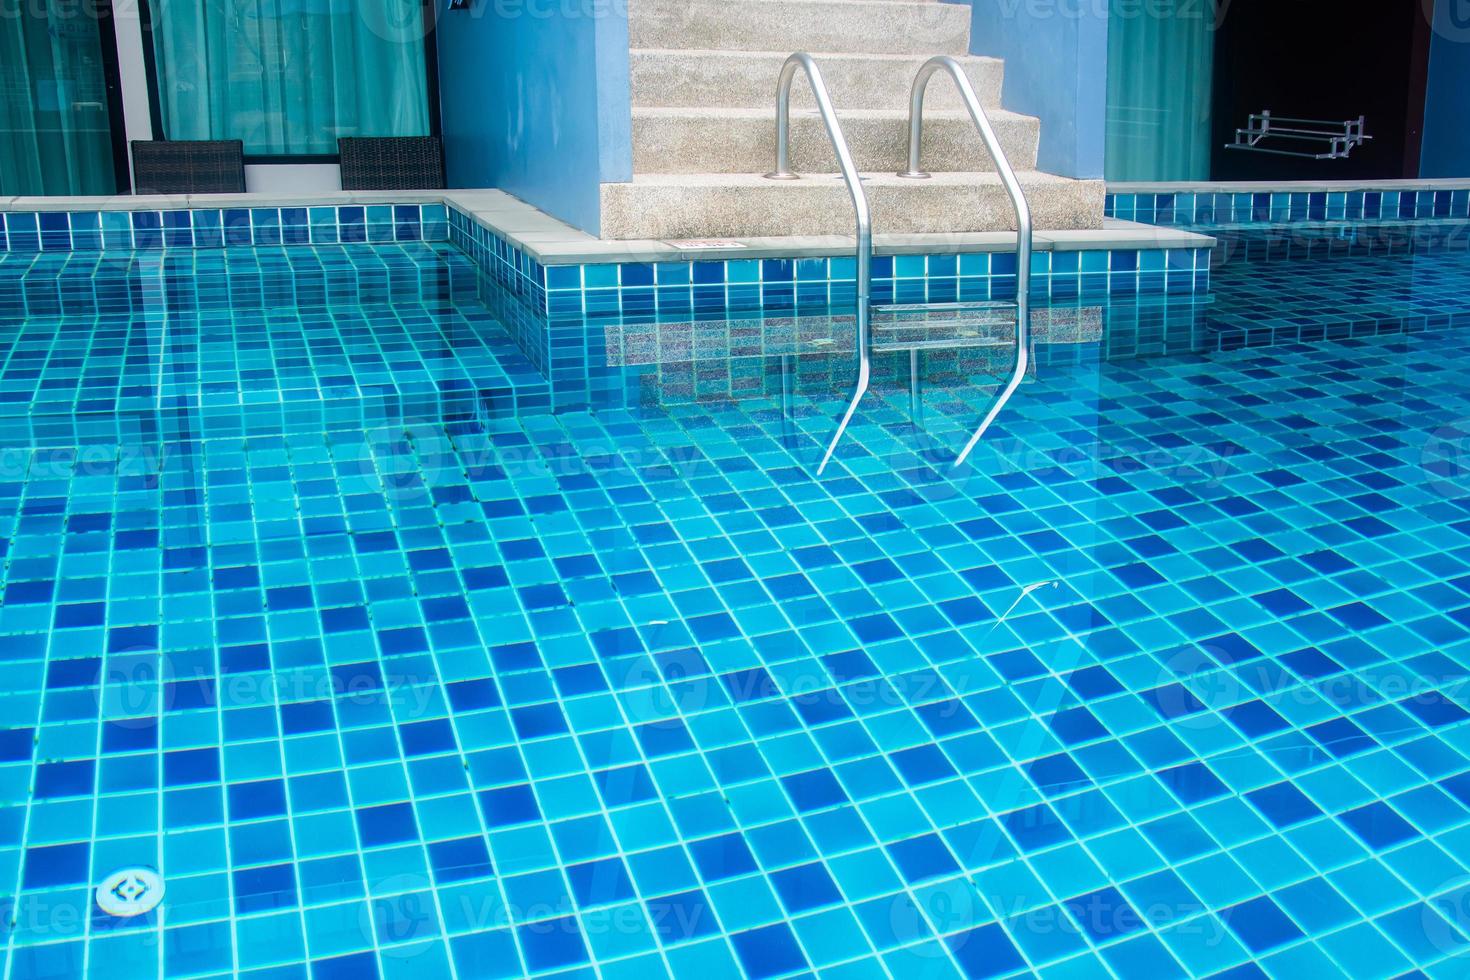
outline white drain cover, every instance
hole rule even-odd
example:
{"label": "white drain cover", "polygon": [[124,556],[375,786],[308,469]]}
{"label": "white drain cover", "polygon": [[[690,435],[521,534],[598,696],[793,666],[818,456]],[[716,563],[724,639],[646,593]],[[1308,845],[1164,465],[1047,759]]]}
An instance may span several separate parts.
{"label": "white drain cover", "polygon": [[118,917],[132,917],[150,912],[159,905],[164,896],[164,881],[158,873],[145,867],[119,869],[106,877],[96,889],[95,898],[100,909],[110,915]]}

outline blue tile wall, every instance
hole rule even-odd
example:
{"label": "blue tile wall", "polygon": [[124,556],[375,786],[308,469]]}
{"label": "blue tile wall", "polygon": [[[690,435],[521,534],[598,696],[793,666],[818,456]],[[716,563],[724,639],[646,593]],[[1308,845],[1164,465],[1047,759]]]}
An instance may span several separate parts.
{"label": "blue tile wall", "polygon": [[[450,242],[471,256],[486,278],[480,296],[512,334],[528,359],[551,381],[556,408],[584,407],[598,403],[597,393],[606,376],[621,376],[588,360],[587,350],[599,348],[607,325],[687,318],[716,318],[737,313],[817,313],[852,304],[855,293],[855,260],[848,257],[788,259],[729,259],[657,263],[609,263],[548,266],[454,208],[449,209]],[[1172,249],[1037,252],[1033,256],[1032,297],[1056,304],[1093,298],[1202,294],[1210,289],[1211,249]],[[876,303],[934,303],[1015,298],[1016,257],[1003,253],[879,256],[874,258],[872,296]]]}
{"label": "blue tile wall", "polygon": [[[658,263],[636,262],[545,266],[511,243],[451,207],[449,240],[470,254],[494,283],[555,320],[602,316],[708,314],[737,311],[829,307],[850,303],[855,287],[855,260],[849,257],[786,259],[728,259]],[[1208,291],[1211,249],[1169,249],[1036,252],[1033,256],[1032,296],[1054,299],[1091,295]],[[875,256],[873,268],[872,298],[879,303],[951,302],[1014,298],[1016,279],[1014,255],[1003,253]]]}
{"label": "blue tile wall", "polygon": [[448,229],[449,241],[467,254],[491,281],[533,309],[544,311],[546,304],[545,294],[547,270],[539,261],[506,239],[479,224],[458,209],[450,208],[448,214]]}
{"label": "blue tile wall", "polygon": [[[544,269],[547,312],[553,323],[602,316],[715,316],[726,312],[819,309],[853,305],[855,293],[854,259],[848,257],[563,266]],[[1054,301],[1093,296],[1204,292],[1209,289],[1210,249],[1172,249],[1035,252],[1032,258],[1032,298]],[[1013,299],[1016,291],[1015,255],[1002,253],[878,256],[873,259],[872,299],[875,303],[921,304]]]}
{"label": "blue tile wall", "polygon": [[442,204],[312,206],[308,207],[66,212],[12,212],[0,214],[0,252],[111,251],[220,248],[228,246],[322,245],[364,243],[386,244],[419,241],[447,241],[448,235],[447,207]]}
{"label": "blue tile wall", "polygon": [[1374,191],[1243,193],[1122,193],[1106,195],[1105,214],[1109,217],[1160,225],[1183,225],[1247,223],[1289,223],[1319,221],[1349,221],[1395,219],[1458,218],[1470,217],[1470,190],[1412,190]]}

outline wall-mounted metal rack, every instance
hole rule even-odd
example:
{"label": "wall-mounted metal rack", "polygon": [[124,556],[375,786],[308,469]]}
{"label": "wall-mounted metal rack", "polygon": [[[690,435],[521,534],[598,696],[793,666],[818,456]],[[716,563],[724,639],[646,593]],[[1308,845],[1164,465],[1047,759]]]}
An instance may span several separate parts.
{"label": "wall-mounted metal rack", "polygon": [[1353,149],[1373,137],[1365,134],[1365,116],[1340,122],[1275,116],[1268,110],[1250,116],[1246,127],[1236,129],[1234,142],[1225,145],[1228,149],[1320,160],[1346,159]]}

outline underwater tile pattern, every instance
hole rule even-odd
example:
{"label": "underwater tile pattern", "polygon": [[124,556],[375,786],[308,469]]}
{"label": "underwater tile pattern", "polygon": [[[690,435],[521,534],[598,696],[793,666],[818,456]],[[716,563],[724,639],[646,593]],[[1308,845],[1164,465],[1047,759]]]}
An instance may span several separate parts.
{"label": "underwater tile pattern", "polygon": [[[1072,358],[1083,348],[1073,343],[1052,343],[1048,333],[1059,319],[1106,316],[1107,329],[1093,332],[1107,357],[1146,356],[1398,333],[1466,322],[1470,306],[1463,284],[1470,275],[1470,223],[1434,220],[1415,223],[1371,222],[1213,229],[1220,244],[1204,257],[1211,267],[1211,292],[1074,294],[1033,297],[1033,330],[1038,340],[1035,357],[1041,365]],[[838,380],[836,388],[851,384],[852,316],[815,303],[791,307],[789,290],[771,307],[743,314],[724,311],[725,299],[715,296],[706,307],[691,304],[701,286],[654,286],[651,291],[684,289],[676,301],[659,301],[625,313],[620,302],[594,317],[542,316],[500,290],[488,289],[481,296],[551,385],[552,405],[559,410],[638,405],[650,385],[666,394],[676,385],[712,393],[765,390],[781,382],[771,358],[804,350],[803,375],[825,372]],[[937,280],[922,278],[933,266],[933,256],[903,263],[921,297],[953,300],[954,292],[932,292]],[[903,374],[908,366],[878,359],[877,370]],[[964,300],[992,295],[965,285]],[[685,279],[688,264],[669,274]],[[970,260],[986,256],[960,256],[959,270]],[[763,274],[762,263],[750,263],[755,276]],[[633,369],[657,361],[650,372]]]}
{"label": "underwater tile pattern", "polygon": [[444,204],[383,204],[291,207],[68,212],[0,212],[0,253],[8,251],[21,253],[83,251],[151,251],[167,249],[210,249],[237,246],[322,245],[448,240],[448,211]]}
{"label": "underwater tile pattern", "polygon": [[[1461,976],[1470,950],[1470,470],[1470,340],[1433,320],[1408,333],[1221,350],[1201,317],[1240,312],[1218,283],[1210,311],[1179,322],[1189,344],[1171,346],[1171,320],[1101,307],[1101,334],[1071,336],[1022,388],[967,468],[947,465],[992,389],[955,381],[914,394],[883,384],[861,411],[827,475],[813,473],[841,400],[828,395],[692,398],[558,414],[415,420],[352,429],[121,439],[111,445],[0,450],[0,875],[7,977],[143,976],[454,977],[912,977]],[[101,914],[89,889],[114,868],[156,867],[168,883],[160,909],[127,920]],[[1347,275],[1359,258],[1281,263],[1311,276]],[[291,358],[259,351],[258,368],[286,378]],[[296,331],[297,310],[269,309],[264,321]],[[1405,301],[1432,304],[1439,280]]]}
{"label": "underwater tile pattern", "polygon": [[1370,222],[1353,225],[1298,225],[1270,228],[1241,227],[1219,230],[1213,293],[1208,314],[1209,328],[1221,347],[1253,346],[1390,333],[1466,324],[1470,316],[1470,222],[1438,220],[1411,224]]}
{"label": "underwater tile pattern", "polygon": [[[595,318],[714,316],[758,311],[821,310],[855,303],[855,260],[846,257],[791,259],[718,259],[665,263],[641,262],[546,265],[456,209],[449,210],[450,240],[474,259],[498,293],[510,295],[552,323],[576,323]],[[1032,256],[1032,294],[1039,299],[1060,301],[1087,296],[1208,292],[1210,248],[1037,251]],[[932,303],[1012,298],[1016,291],[1016,256],[1010,252],[873,257],[871,293],[874,303]]]}
{"label": "underwater tile pattern", "polygon": [[76,253],[0,256],[0,442],[14,446],[95,444],[172,434],[176,438],[332,430],[428,419],[443,421],[550,409],[547,382],[519,351],[512,337],[477,299],[480,276],[469,260],[445,244],[411,243],[404,245],[217,250],[123,255]]}

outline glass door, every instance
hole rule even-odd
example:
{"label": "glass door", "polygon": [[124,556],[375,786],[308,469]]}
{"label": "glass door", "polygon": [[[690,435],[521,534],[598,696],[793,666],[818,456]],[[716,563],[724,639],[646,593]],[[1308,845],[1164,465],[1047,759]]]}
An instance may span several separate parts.
{"label": "glass door", "polygon": [[115,42],[108,3],[32,2],[0,5],[0,195],[108,195],[120,192],[112,107],[116,91]]}

